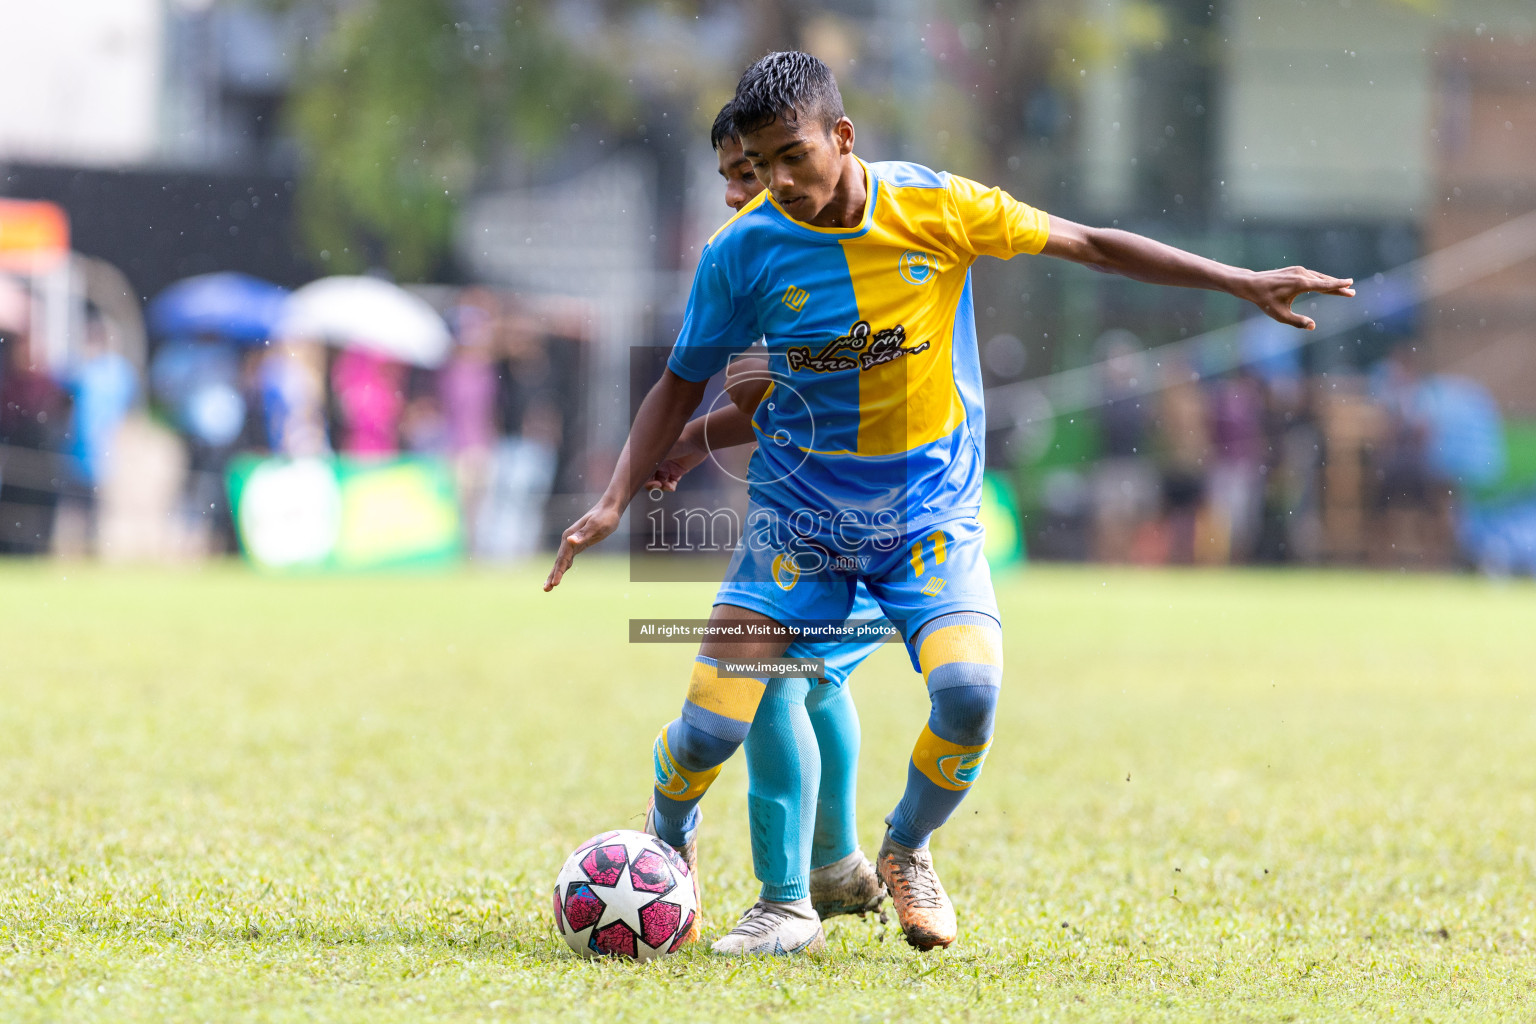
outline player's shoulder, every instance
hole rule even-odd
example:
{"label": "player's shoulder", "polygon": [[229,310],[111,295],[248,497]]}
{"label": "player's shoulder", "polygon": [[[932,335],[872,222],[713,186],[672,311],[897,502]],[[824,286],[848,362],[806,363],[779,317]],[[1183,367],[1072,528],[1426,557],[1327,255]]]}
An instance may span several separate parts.
{"label": "player's shoulder", "polygon": [[738,211],[712,235],[707,244],[717,249],[728,249],[756,237],[760,239],[764,232],[773,230],[776,219],[772,214],[772,206],[767,203],[769,192],[764,189]]}
{"label": "player's shoulder", "polygon": [[947,172],[937,171],[920,164],[904,161],[881,161],[868,164],[872,174],[884,185],[895,188],[943,189],[947,186],[949,176]]}

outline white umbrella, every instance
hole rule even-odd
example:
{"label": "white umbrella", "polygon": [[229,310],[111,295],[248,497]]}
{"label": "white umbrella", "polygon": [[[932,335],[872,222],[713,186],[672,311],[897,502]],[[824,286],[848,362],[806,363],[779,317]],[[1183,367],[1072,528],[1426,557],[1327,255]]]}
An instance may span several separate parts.
{"label": "white umbrella", "polygon": [[451,347],[451,335],[441,316],[426,301],[391,283],[374,278],[358,276],[338,276],[320,279],[293,292],[286,301],[275,336],[295,340],[307,340],[366,350],[414,365],[433,367],[445,362]]}

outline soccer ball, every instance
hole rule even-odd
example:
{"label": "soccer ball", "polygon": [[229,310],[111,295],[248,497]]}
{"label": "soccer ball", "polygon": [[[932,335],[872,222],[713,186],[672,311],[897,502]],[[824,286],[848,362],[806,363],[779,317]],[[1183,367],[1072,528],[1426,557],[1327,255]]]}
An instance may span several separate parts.
{"label": "soccer ball", "polygon": [[569,946],[582,957],[619,956],[648,960],[677,951],[691,928],[697,913],[693,884],[686,863],[669,845],[650,835],[632,829],[605,832],[581,844],[565,861],[554,886],[553,905],[557,928]]}

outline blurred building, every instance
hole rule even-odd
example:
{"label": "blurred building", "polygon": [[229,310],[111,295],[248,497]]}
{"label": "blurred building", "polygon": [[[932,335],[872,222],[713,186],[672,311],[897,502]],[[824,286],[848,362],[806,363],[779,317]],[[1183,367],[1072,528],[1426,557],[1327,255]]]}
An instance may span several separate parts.
{"label": "blurred building", "polygon": [[[1536,75],[1536,8],[1521,0],[1450,0],[1436,5],[1387,0],[1162,2],[1100,0],[1082,6],[1097,41],[1084,59],[1078,134],[1080,188],[1060,201],[1096,221],[1119,221],[1221,258],[1253,265],[1300,263],[1364,279],[1536,209]],[[1434,363],[1484,380],[1513,413],[1536,414],[1536,367],[1520,357],[1527,314],[1517,297],[1536,293],[1536,264],[1520,259],[1504,271],[1318,346],[1309,358],[1316,368],[1368,365],[1400,340],[1422,340],[1434,350]],[[1145,328],[1147,304],[1162,301],[1120,281],[1088,283],[1093,299],[1064,297],[1066,347],[1113,327]],[[1210,316],[1229,318],[1238,313],[1222,297],[1184,298]],[[1058,353],[1059,365],[1083,361],[1079,350]],[[1194,327],[1164,317],[1174,332],[1165,341]]]}
{"label": "blurred building", "polygon": [[0,196],[52,201],[69,213],[75,250],[117,266],[125,273],[142,301],[177,279],[212,270],[240,270],[293,285],[308,277],[308,264],[294,245],[292,198],[297,153],[278,131],[278,114],[290,82],[286,40],[296,29],[260,5],[188,0],[60,0],[56,3],[0,5],[0,38],[5,39],[6,59],[0,63]]}
{"label": "blurred building", "polygon": [[[706,139],[708,125],[745,62],[768,49],[799,47],[821,55],[838,75],[866,159],[912,159],[1004,186],[1024,200],[1071,219],[1130,228],[1234,264],[1308,265],[1393,289],[1370,320],[1312,336],[1286,366],[1340,383],[1318,414],[1334,446],[1330,495],[1355,492],[1332,523],[1359,512],[1373,436],[1359,374],[1401,344],[1421,349],[1424,369],[1464,373],[1488,386],[1507,415],[1536,417],[1536,361],[1529,357],[1536,264],[1518,238],[1489,243],[1486,231],[1536,209],[1536,10],[1529,0],[949,0],[704,0],[694,3],[546,0],[538,39],[580,55],[592,73],[528,83],[560,108],[537,145],[523,123],[493,126],[506,137],[454,169],[452,248],[428,275],[576,301],[591,348],[580,416],[592,440],[575,488],[597,486],[629,421],[631,353],[671,341],[701,245],[727,216]],[[0,6],[0,196],[53,201],[69,214],[72,247],[121,268],[140,300],[188,274],[235,269],[294,286],[324,271],[329,250],[299,242],[297,192],[323,177],[288,135],[316,40],[335,42],[346,67],[344,15],[419,11],[402,0],[60,0]],[[1148,349],[1235,323],[1248,312],[1229,295],[1152,288],[1035,260],[977,264],[977,325],[988,386],[1015,385],[1106,360],[1105,337]],[[994,466],[1080,464],[1102,450],[1102,407],[1056,417],[1047,431],[1000,431],[987,446]],[[436,42],[480,53],[512,8],[480,0],[456,0]],[[1375,277],[1471,239],[1471,254],[1450,277]],[[1234,364],[1202,350],[1191,355],[1189,372],[1212,375]],[[1337,551],[1362,551],[1369,525],[1357,514],[1352,526]],[[370,238],[351,250],[380,265],[389,246]],[[1276,344],[1260,330],[1228,346]],[[342,112],[379,91],[341,94]]]}

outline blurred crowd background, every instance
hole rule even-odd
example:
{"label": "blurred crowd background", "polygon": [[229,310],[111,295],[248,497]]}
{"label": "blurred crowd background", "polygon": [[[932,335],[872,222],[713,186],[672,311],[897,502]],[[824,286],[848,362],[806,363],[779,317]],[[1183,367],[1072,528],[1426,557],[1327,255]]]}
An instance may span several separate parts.
{"label": "blurred crowd background", "polygon": [[[1014,557],[1185,564],[1318,563],[1536,572],[1536,7],[1526,0],[678,0],[60,0],[0,7],[0,554],[162,561],[237,555],[277,568],[343,568],[525,558],[548,547],[605,482],[634,407],[678,325],[699,248],[727,214],[706,133],[744,64],[772,48],[814,51],[837,72],[865,159],[912,159],[1003,186],[1025,201],[1074,220],[1127,227],[1237,265],[1311,267],[1359,281],[1359,299],[1305,302],[1320,328],[1304,335],[1259,319],[1228,296],[1152,288],[1034,259],[977,264],[977,323],[988,393],[989,523]],[[687,486],[716,502],[739,502],[732,474],[704,469]]]}

